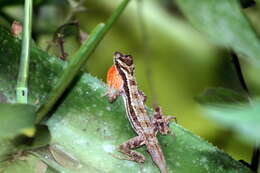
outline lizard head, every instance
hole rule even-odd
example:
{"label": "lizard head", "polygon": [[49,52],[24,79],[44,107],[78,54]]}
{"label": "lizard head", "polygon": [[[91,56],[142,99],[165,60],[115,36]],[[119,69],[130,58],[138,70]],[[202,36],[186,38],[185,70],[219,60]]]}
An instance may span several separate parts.
{"label": "lizard head", "polygon": [[115,64],[118,63],[122,66],[126,68],[130,68],[128,67],[132,68],[133,66],[133,57],[130,55],[125,55],[119,52],[115,52],[114,55],[114,62]]}
{"label": "lizard head", "polygon": [[[133,75],[134,68],[133,59],[131,55],[125,55],[119,52],[115,52],[114,55],[114,64],[109,70],[107,74],[107,84],[111,87],[115,89],[120,90],[122,87],[123,86],[123,82],[122,75],[120,75],[120,71],[125,71],[122,73],[126,73],[132,75]],[[123,76],[125,76],[124,74]]]}

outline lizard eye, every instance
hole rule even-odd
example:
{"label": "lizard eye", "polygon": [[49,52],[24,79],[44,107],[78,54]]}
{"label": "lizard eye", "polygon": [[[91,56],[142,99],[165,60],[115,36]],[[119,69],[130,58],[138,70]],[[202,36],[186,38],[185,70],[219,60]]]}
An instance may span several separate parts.
{"label": "lizard eye", "polygon": [[133,63],[133,59],[131,55],[126,55],[122,57],[121,56],[121,60],[126,64],[129,66],[131,66]]}
{"label": "lizard eye", "polygon": [[114,55],[115,58],[119,58],[123,56],[123,54],[119,52],[115,52]]}
{"label": "lizard eye", "polygon": [[115,52],[114,54],[114,58],[117,59],[118,59],[127,65],[130,66],[133,64],[133,59],[131,55],[123,55],[123,54],[119,52]]}

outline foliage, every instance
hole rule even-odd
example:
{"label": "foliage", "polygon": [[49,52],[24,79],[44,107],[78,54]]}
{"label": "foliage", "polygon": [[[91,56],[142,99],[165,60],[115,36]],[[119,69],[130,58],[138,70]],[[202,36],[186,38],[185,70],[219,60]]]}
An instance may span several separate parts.
{"label": "foliage", "polygon": [[[126,118],[122,115],[126,114],[121,99],[114,104],[110,104],[104,95],[106,91],[106,86],[102,82],[88,74],[84,74],[77,82],[52,116],[45,124],[50,128],[51,137],[50,146],[33,149],[28,151],[42,160],[46,164],[58,171],[71,172],[122,172],[119,170],[124,170],[130,172],[137,172],[140,168],[137,164],[115,158],[113,155],[119,155],[116,149],[119,144],[135,135],[132,130]],[[239,170],[242,172],[251,172],[241,164],[234,160],[224,153],[178,125],[172,123],[171,128],[173,135],[159,137],[169,166],[169,170],[180,172],[186,172],[191,169],[197,172],[212,170],[216,172],[231,172]],[[42,100],[50,89],[58,75],[62,70],[62,66],[63,62],[56,57],[52,57],[34,47],[32,50],[32,64],[36,64],[38,68],[32,65],[30,71],[37,70],[30,75],[31,92],[33,93],[30,100],[39,100],[38,105],[42,104]],[[8,74],[14,74],[13,70],[17,69],[17,63],[18,53],[14,51],[5,51],[10,49],[9,45],[15,49],[12,50],[19,50],[20,41],[13,38],[2,28],[1,35],[2,41],[6,40],[5,46],[2,50],[1,55],[7,56],[3,52],[8,52],[10,58],[7,62],[5,58],[1,57],[2,71],[8,72]],[[32,164],[33,167],[38,164],[42,165],[42,163],[34,157],[27,153],[26,156],[20,156],[14,161],[5,161],[4,172],[8,172],[14,169],[25,170]],[[1,90],[2,95],[6,98],[6,102],[11,102],[14,95],[11,91],[14,84],[8,81],[14,76],[1,73],[1,79],[6,85]],[[143,166],[143,171],[148,172],[158,172],[158,171],[143,147],[141,150],[145,155],[147,160]],[[50,78],[55,80],[40,80],[39,79],[46,79]],[[24,157],[25,161],[21,161],[20,157]],[[3,152],[0,156],[3,157]]]}
{"label": "foliage", "polygon": [[[0,51],[0,124],[1,128],[0,137],[0,172],[69,172],[123,172],[159,172],[158,168],[154,165],[144,147],[138,149],[147,159],[145,163],[140,165],[130,161],[121,160],[116,157],[121,155],[116,149],[120,144],[135,136],[128,121],[125,117],[125,110],[121,98],[111,105],[105,96],[107,87],[102,81],[83,71],[78,73],[83,63],[76,63],[72,60],[84,58],[86,54],[79,51],[75,54],[65,47],[69,54],[69,61],[65,62],[56,57],[50,55],[33,44],[31,51],[29,87],[29,105],[16,104],[15,94],[16,76],[18,69],[21,40],[12,36],[6,29],[0,26],[0,40],[2,44]],[[195,31],[182,30],[183,25],[160,12],[156,16],[160,16],[158,24],[155,20],[149,20],[148,28],[153,28],[156,32],[152,35],[161,39],[154,52],[162,52],[159,56],[166,56],[164,49],[174,47],[163,42],[170,34],[172,38],[181,38],[177,42],[190,48],[191,52],[180,53],[183,57],[187,55],[194,55],[193,59],[200,56],[215,56],[215,48],[208,43],[231,49],[241,54],[243,58],[255,66],[259,65],[259,40],[255,31],[241,9],[239,2],[235,0],[226,1],[202,0],[193,1],[183,0],[177,0],[177,4],[188,19],[200,31],[210,38],[206,41]],[[158,137],[166,158],[169,172],[214,172],[218,173],[231,172],[252,172],[245,166],[214,146],[175,123],[170,123],[172,134]],[[211,88],[195,99],[204,105],[203,114],[211,118],[222,126],[233,130],[242,140],[252,144],[256,141],[260,142],[259,129],[260,125],[259,112],[259,100],[250,98],[247,94],[229,89],[221,88]],[[102,26],[100,30],[103,35],[96,38],[91,35],[84,45],[78,50],[87,50],[86,60],[115,21],[119,14],[107,22],[111,25],[104,31]],[[111,11],[111,2],[105,1],[99,1],[92,4],[102,7],[102,14],[107,14],[103,7]],[[66,19],[80,18],[75,12],[80,9],[74,9],[76,1],[70,0],[70,4],[72,9]],[[150,31],[145,29],[144,18],[139,20],[145,39],[150,40],[151,36],[144,35]],[[36,110],[42,110],[49,102],[53,102],[35,122]],[[22,3],[22,1],[0,1],[1,7]],[[153,10],[144,11],[144,16],[149,16],[149,19],[156,19]],[[116,33],[126,30],[132,21],[126,19],[128,25],[119,25],[121,28]],[[103,55],[103,50],[107,49],[101,43],[95,54]],[[92,67],[87,65],[89,69],[103,65],[95,59]],[[34,1],[35,8],[40,8],[41,4],[48,3],[41,1]],[[157,9],[154,2],[147,2],[149,9]],[[3,11],[0,15],[5,16],[6,20],[10,20]],[[185,68],[185,74],[190,75],[189,69]],[[190,32],[190,37],[184,36],[186,31]],[[89,15],[92,19],[88,22],[93,25],[93,16]],[[50,98],[57,93],[58,97],[54,99]],[[173,91],[173,85],[166,83]],[[48,25],[47,33],[52,31]],[[164,79],[164,75],[159,75],[159,78]],[[150,45],[144,42],[144,47]],[[153,61],[147,58],[145,62]],[[168,65],[161,65],[161,69]],[[37,26],[35,31],[40,32]],[[130,4],[129,9],[134,9]],[[113,33],[113,39],[117,36]],[[63,4],[57,0],[56,3]],[[137,42],[133,37],[133,42]],[[44,117],[43,121],[39,122]]]}
{"label": "foliage", "polygon": [[248,100],[248,98],[232,90],[223,88],[213,88],[205,91],[202,95],[197,98],[198,101],[205,106],[205,114],[216,121],[220,123],[222,126],[230,128],[234,130],[238,133],[239,137],[252,143],[256,141],[260,142],[259,129],[260,125],[259,112],[259,100]]}
{"label": "foliage", "polygon": [[252,60],[252,64],[259,64],[260,57],[259,56],[260,46],[260,42],[254,30],[247,19],[244,15],[241,9],[239,2],[236,0],[228,0],[230,1],[222,0],[217,1],[211,0],[200,0],[196,1],[182,0],[178,0],[178,4],[179,4],[184,13],[189,19],[198,29],[205,33],[215,42],[223,46],[227,46],[244,55],[248,57],[245,59]]}

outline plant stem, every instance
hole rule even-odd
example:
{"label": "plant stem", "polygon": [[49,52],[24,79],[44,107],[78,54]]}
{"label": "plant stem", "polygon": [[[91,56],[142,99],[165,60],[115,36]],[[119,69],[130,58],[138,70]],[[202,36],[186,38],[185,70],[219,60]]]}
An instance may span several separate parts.
{"label": "plant stem", "polygon": [[259,158],[260,152],[260,148],[256,143],[253,150],[253,154],[251,160],[251,167],[252,171],[253,171],[257,173],[259,164]]}
{"label": "plant stem", "polygon": [[245,92],[246,92],[249,97],[250,95],[250,94],[246,83],[242,72],[240,63],[238,57],[235,52],[232,51],[231,53],[232,59],[233,65],[234,63],[235,69],[237,74],[241,85]]}
{"label": "plant stem", "polygon": [[30,51],[31,39],[31,35],[32,15],[32,8],[33,0],[25,0],[24,13],[24,21],[23,30],[22,47],[20,60],[20,64],[18,78],[16,91],[17,101],[18,103],[22,103],[27,104],[28,100],[28,86],[29,66]]}
{"label": "plant stem", "polygon": [[[247,93],[248,98],[249,100],[251,96],[248,88],[243,75],[240,64],[238,57],[235,52],[231,51],[232,60],[235,67],[236,71],[237,74],[241,85],[245,92]],[[259,162],[260,150],[259,146],[256,143],[253,149],[253,154],[251,160],[251,170],[256,173],[257,173],[258,169]]]}
{"label": "plant stem", "polygon": [[68,86],[69,86],[80,70],[85,64],[86,62],[92,54],[95,49],[108,31],[117,20],[122,13],[129,2],[131,0],[123,0],[123,1],[117,8],[113,13],[106,23],[104,26],[104,24],[100,24],[93,30],[89,36],[89,37],[82,45],[79,49],[73,56],[70,60],[66,69],[62,72],[58,82],[57,82],[47,98],[47,99],[39,109],[37,113],[36,123],[39,123],[44,117],[50,111],[54,105],[64,92]]}

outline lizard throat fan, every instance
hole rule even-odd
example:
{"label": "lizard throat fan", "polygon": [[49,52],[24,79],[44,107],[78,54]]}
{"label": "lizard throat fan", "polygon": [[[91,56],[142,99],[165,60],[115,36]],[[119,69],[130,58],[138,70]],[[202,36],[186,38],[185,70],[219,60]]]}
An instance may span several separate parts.
{"label": "lizard throat fan", "polygon": [[123,85],[123,81],[117,70],[115,65],[112,65],[109,70],[107,74],[107,83],[109,86],[110,87],[115,88],[113,89],[119,90],[121,89]]}

